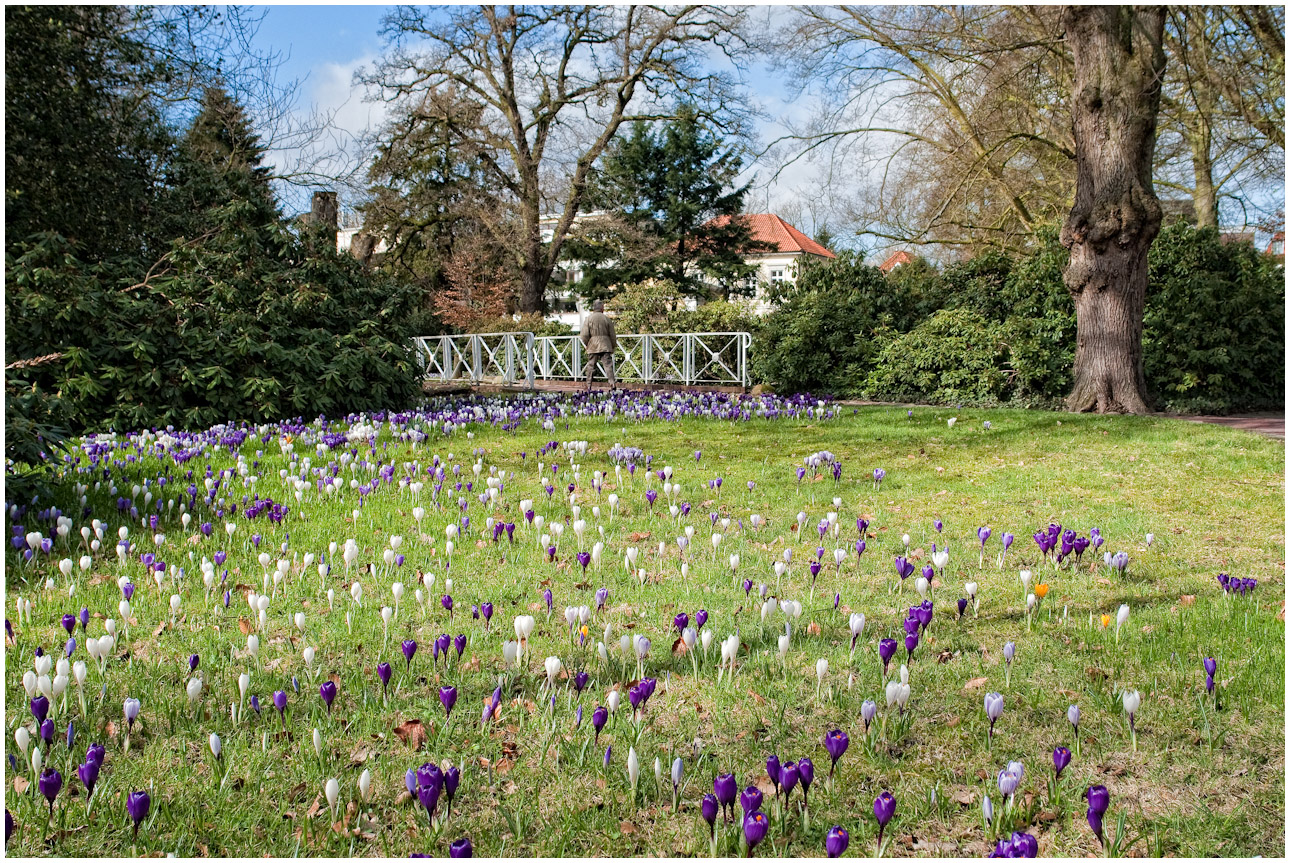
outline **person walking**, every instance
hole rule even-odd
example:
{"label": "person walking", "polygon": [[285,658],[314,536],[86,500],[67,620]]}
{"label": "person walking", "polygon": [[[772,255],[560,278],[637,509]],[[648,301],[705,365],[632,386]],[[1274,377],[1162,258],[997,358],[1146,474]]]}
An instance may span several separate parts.
{"label": "person walking", "polygon": [[614,354],[617,343],[615,327],[611,319],[603,313],[604,305],[602,301],[598,300],[593,303],[592,312],[583,322],[579,336],[587,357],[584,372],[587,392],[592,389],[592,378],[597,362],[601,367],[612,390],[616,388],[616,382],[614,366]]}

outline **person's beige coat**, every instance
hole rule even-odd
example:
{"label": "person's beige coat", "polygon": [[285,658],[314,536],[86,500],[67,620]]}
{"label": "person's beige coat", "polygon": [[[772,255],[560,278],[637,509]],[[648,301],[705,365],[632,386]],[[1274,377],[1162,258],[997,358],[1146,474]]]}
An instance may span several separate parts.
{"label": "person's beige coat", "polygon": [[616,334],[613,322],[603,312],[592,312],[583,322],[579,337],[587,354],[612,353],[616,348]]}

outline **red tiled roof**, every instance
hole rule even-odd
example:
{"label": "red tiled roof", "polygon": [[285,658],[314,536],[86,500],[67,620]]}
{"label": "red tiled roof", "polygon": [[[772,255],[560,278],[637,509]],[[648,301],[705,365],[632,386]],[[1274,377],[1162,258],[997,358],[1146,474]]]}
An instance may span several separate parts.
{"label": "red tiled roof", "polygon": [[878,268],[885,274],[889,273],[899,265],[912,263],[914,259],[912,255],[906,251],[900,250],[889,256]]}
{"label": "red tiled roof", "polygon": [[[779,253],[803,253],[829,259],[836,258],[836,254],[816,242],[774,214],[745,214],[738,217],[748,222],[753,239],[772,245]],[[727,224],[730,217],[720,216],[712,221],[717,225]]]}

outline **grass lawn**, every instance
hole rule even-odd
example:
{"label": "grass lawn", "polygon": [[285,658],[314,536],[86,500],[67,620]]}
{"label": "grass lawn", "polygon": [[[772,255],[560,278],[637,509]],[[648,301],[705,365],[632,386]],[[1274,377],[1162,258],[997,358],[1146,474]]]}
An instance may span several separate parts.
{"label": "grass lawn", "polygon": [[[26,532],[56,533],[38,511],[54,504],[73,520],[67,537],[28,562],[9,544],[5,607],[17,637],[6,641],[6,806],[17,822],[10,855],[445,855],[452,840],[469,836],[476,856],[711,855],[699,802],[721,772],[762,790],[770,828],[755,855],[822,856],[831,825],[850,831],[849,857],[875,853],[874,797],[889,789],[897,806],[884,838],[886,856],[983,856],[994,847],[982,818],[983,795],[992,799],[994,825],[1035,835],[1041,856],[1100,854],[1081,795],[1090,784],[1110,790],[1105,837],[1144,855],[1282,855],[1285,850],[1284,444],[1240,431],[1179,421],[1032,412],[871,408],[734,422],[694,417],[670,421],[579,414],[460,426],[447,435],[423,422],[371,424],[378,437],[319,452],[320,426],[291,426],[294,462],[277,426],[183,461],[155,455],[156,436],[110,453],[121,463],[64,476],[57,496],[9,515]],[[38,738],[23,680],[40,645],[57,660],[68,637],[59,621],[85,607],[92,639],[114,618],[117,638],[101,673],[77,622],[72,660],[87,662],[83,712],[74,678],[54,700],[55,742],[38,748],[64,779],[51,814],[29,764]],[[454,764],[462,774],[448,818],[441,798],[435,827],[405,787],[405,773],[429,761]],[[929,587],[935,615],[907,661],[903,622],[934,541],[949,548],[949,562]],[[1056,569],[1031,537],[1053,522],[1086,537],[1097,527],[1106,544]],[[606,451],[615,444],[640,448],[682,488],[671,502],[643,465],[618,479]],[[807,819],[800,785],[778,803],[765,759],[814,761]],[[877,643],[898,639],[889,677],[908,664],[908,704],[888,707]],[[658,682],[635,728],[628,696],[639,667],[628,635],[652,641],[640,670]],[[713,642],[686,652],[672,621],[703,609]],[[568,522],[552,562],[519,506],[527,498],[549,526]],[[536,619],[520,668],[507,668],[502,651],[520,614]],[[222,516],[206,504],[205,471],[236,468],[239,451],[249,475],[224,479]],[[824,450],[841,462],[841,480],[796,478],[804,457]],[[94,741],[107,747],[91,806],[76,772]],[[1077,747],[1066,709],[1080,707],[1079,747],[1053,793],[1053,747]],[[762,614],[761,584],[769,597],[802,604],[782,659],[783,608]],[[586,552],[604,542],[600,564],[580,565],[568,484],[575,483]],[[244,493],[290,507],[281,523],[245,516]],[[616,686],[622,702],[595,742],[591,714]],[[125,795],[147,789],[151,807],[133,839]],[[1026,768],[1011,805],[1000,795],[998,774],[1013,760]],[[83,571],[80,529],[103,518],[104,538]],[[741,828],[717,821],[716,853],[741,855]],[[833,728],[850,736],[831,783],[824,735]],[[585,645],[570,635],[567,606],[590,607]],[[467,636],[461,657],[433,658],[436,636]],[[156,533],[117,509],[121,497],[145,517],[166,499]],[[1247,596],[1225,596],[1218,574],[1259,579]],[[1020,569],[1048,591],[1028,619]],[[993,691],[1005,700],[990,746],[983,697]],[[1120,692],[1140,691],[1135,750]],[[894,564],[907,533],[914,572],[902,585]],[[978,583],[979,612],[957,616],[966,581]],[[723,639],[739,631],[734,671],[719,669]],[[335,462],[341,489],[325,494],[314,472]],[[386,632],[381,613],[397,580],[406,588]],[[119,607],[123,574],[136,585],[127,628]],[[1217,710],[1206,690],[1203,657],[1216,658]],[[139,558],[148,551],[169,566],[159,585]],[[481,711],[500,684],[499,713],[481,730]],[[141,703],[126,752],[125,698]],[[513,544],[487,528],[488,517],[515,524]],[[495,503],[479,501],[492,470],[503,480]],[[261,628],[245,594],[270,594]],[[135,547],[118,563],[115,543],[124,524]],[[448,722],[438,692],[449,685],[459,694]],[[1123,574],[1103,564],[1103,552],[1128,553]],[[821,541],[816,525],[833,510],[839,529]],[[234,722],[241,673],[250,674],[243,714]],[[856,561],[857,517],[868,520],[865,552]],[[559,656],[553,708],[544,662]],[[432,464],[437,454],[448,471],[436,500]],[[869,736],[860,712],[866,698],[879,707]],[[852,657],[850,613],[867,619]],[[226,552],[207,589],[200,564]],[[445,527],[470,518],[448,555]],[[329,714],[318,689],[330,678],[338,689]],[[334,819],[323,791],[329,777],[339,782]],[[626,764],[633,748],[641,768],[634,795]],[[683,772],[675,807],[670,766],[679,756]],[[485,601],[495,606],[490,626],[470,612]],[[630,546],[646,582],[623,567]],[[825,549],[813,593],[808,563]],[[563,444],[586,440],[587,452],[571,459]],[[14,738],[21,724],[32,734],[25,755]],[[408,638],[419,646],[409,666],[399,645]],[[271,704],[277,689],[289,698],[283,718]],[[384,698],[377,663],[393,666]],[[793,555],[782,577],[772,567],[788,548]],[[187,528],[179,508],[197,486]],[[403,564],[384,561],[394,535]],[[378,460],[394,469],[374,490]],[[1017,537],[1000,569],[1003,533]],[[281,558],[289,563],[280,584],[269,577]],[[345,540],[356,540],[357,558],[344,561]],[[978,527],[991,528],[981,563]],[[419,493],[399,482],[415,469]],[[676,538],[694,531],[684,555]],[[370,770],[367,800],[357,783]]]}

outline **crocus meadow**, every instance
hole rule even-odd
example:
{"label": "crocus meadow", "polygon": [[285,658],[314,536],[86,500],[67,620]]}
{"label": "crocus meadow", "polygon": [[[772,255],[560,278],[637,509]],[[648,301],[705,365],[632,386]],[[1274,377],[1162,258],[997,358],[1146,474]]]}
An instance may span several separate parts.
{"label": "crocus meadow", "polygon": [[[1257,544],[1276,526],[1275,494],[1212,492],[1213,515],[1177,508],[1148,489],[1121,497],[1120,474],[1138,470],[1135,437],[1094,418],[1045,419],[1009,410],[954,426],[968,411],[861,409],[811,397],[617,392],[611,394],[433,399],[418,411],[89,435],[59,459],[52,499],[6,500],[11,540],[6,556],[7,853],[25,856],[221,855],[394,856],[994,856],[1277,853],[1285,784],[1273,742],[1283,735],[1284,630],[1279,546],[1218,552],[1217,525],[1237,509],[1259,525],[1247,542]],[[1241,840],[1166,830],[1194,818],[1231,838],[1215,788],[1227,799],[1252,799]],[[1174,456],[1135,481],[1173,481],[1189,472]],[[1253,470],[1282,470],[1283,462],[1259,450]]]}

